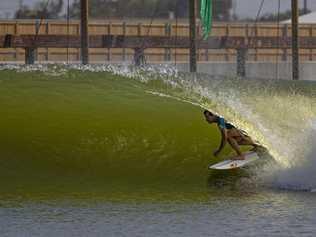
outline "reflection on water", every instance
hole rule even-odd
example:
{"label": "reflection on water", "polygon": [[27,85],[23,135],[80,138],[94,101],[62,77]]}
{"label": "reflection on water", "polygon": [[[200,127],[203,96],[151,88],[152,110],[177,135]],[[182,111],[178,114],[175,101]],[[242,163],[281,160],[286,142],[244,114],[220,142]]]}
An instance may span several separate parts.
{"label": "reflection on water", "polygon": [[167,192],[134,190],[129,197],[127,192],[122,193],[116,192],[99,194],[70,194],[66,197],[54,199],[42,196],[41,200],[4,198],[2,195],[0,202],[0,222],[1,236],[312,236],[316,231],[314,222],[316,218],[315,195],[311,193],[279,192],[268,190],[260,190],[248,192],[207,188],[203,191],[201,190],[194,192]]}

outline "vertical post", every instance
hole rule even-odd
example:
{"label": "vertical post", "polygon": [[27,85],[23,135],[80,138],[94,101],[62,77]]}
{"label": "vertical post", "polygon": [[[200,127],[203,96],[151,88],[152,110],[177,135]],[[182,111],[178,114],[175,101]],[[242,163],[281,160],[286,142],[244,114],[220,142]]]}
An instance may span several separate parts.
{"label": "vertical post", "polygon": [[[145,63],[145,59],[144,48],[140,47],[136,48],[134,48],[134,63],[136,66],[140,66],[144,64]],[[139,23],[137,29],[137,35],[140,36],[142,35],[142,25],[143,24]]]}
{"label": "vertical post", "polygon": [[[125,46],[122,50],[122,61],[124,61],[125,63],[126,59],[126,49]],[[123,35],[126,36],[126,22],[124,21],[122,25]]]}
{"label": "vertical post", "polygon": [[[171,59],[171,50],[170,48],[166,48],[165,51],[164,56],[164,60],[166,61],[170,61]],[[170,23],[166,23],[165,26],[165,36],[170,37],[171,37],[171,25]]]}
{"label": "vertical post", "polygon": [[25,64],[31,65],[35,63],[35,57],[36,49],[34,48],[28,47],[30,48],[25,48]]}
{"label": "vertical post", "polygon": [[307,0],[304,0],[304,9],[303,7],[304,11],[304,14],[307,14],[308,11]]}
{"label": "vertical post", "polygon": [[[282,37],[284,38],[288,36],[288,26],[289,25],[285,24],[282,29]],[[288,50],[287,48],[283,49],[282,60],[282,61],[286,61],[289,59],[287,59],[288,57],[287,52],[288,54]]]}
{"label": "vertical post", "polygon": [[[258,61],[259,55],[257,47],[255,50],[255,61]],[[259,29],[258,31],[258,25],[255,24],[255,30],[254,28],[255,32],[255,37],[258,37],[259,33],[258,34]]]}
{"label": "vertical post", "polygon": [[196,50],[197,52],[196,45],[196,5],[196,1],[194,0],[188,0],[189,2],[189,9],[190,27],[190,72],[196,72],[197,70],[197,63]]}
{"label": "vertical post", "polygon": [[70,28],[69,30],[70,18],[70,3],[69,1],[71,0],[67,0],[67,14],[66,12],[67,18],[66,16],[67,20],[67,59],[66,57],[67,61],[67,64],[69,64],[69,46],[70,48],[69,40]]}
{"label": "vertical post", "polygon": [[[110,62],[111,60],[111,56],[112,58],[111,53],[111,47],[108,47],[107,52],[107,61]],[[110,21],[107,28],[107,34],[110,35],[111,35],[112,31],[111,33],[112,26],[112,24]]]}
{"label": "vertical post", "polygon": [[144,65],[145,63],[144,49],[142,48],[135,48],[134,51],[134,60],[135,66],[139,67],[140,66]]}
{"label": "vertical post", "polygon": [[[245,30],[245,34],[248,44],[252,45],[250,44],[253,42],[249,42],[249,37],[251,36],[250,33],[249,24],[246,24],[245,27],[246,27]],[[254,54],[252,50],[251,49],[251,54],[253,57],[253,53]],[[248,58],[249,60],[253,60],[252,56],[251,59],[249,58],[251,57]],[[250,53],[249,54],[250,56]]]}
{"label": "vertical post", "polygon": [[292,79],[295,80],[299,80],[299,58],[298,31],[298,0],[292,0]]}
{"label": "vertical post", "polygon": [[247,49],[245,48],[238,48],[237,51],[237,76],[242,78],[246,77],[246,61]]}
{"label": "vertical post", "polygon": [[[35,31],[36,35],[40,34],[41,21],[40,20],[36,20],[35,23]],[[38,60],[38,50],[39,49],[35,48],[33,53],[34,55],[33,54],[34,60],[34,62]]]}
{"label": "vertical post", "polygon": [[89,62],[89,43],[88,24],[88,0],[81,0],[81,56],[82,64],[88,64]]}
{"label": "vertical post", "polygon": [[[45,61],[48,61],[49,59],[49,48],[46,48],[45,59]],[[49,33],[49,22],[47,22],[46,25],[45,34],[48,35]]]}
{"label": "vertical post", "polygon": [[[18,59],[18,50],[19,49],[15,48],[14,53],[15,61],[19,60]],[[15,22],[14,33],[16,35],[18,35],[18,24],[19,23]]]}
{"label": "vertical post", "polygon": [[[226,24],[225,31],[225,35],[228,39],[230,32],[230,25],[228,24]],[[229,60],[230,49],[226,49],[225,56],[225,61],[228,62]]]}
{"label": "vertical post", "polygon": [[[310,49],[309,52],[309,61],[313,61],[313,49]],[[309,37],[313,37],[313,25],[310,25],[309,30]]]}

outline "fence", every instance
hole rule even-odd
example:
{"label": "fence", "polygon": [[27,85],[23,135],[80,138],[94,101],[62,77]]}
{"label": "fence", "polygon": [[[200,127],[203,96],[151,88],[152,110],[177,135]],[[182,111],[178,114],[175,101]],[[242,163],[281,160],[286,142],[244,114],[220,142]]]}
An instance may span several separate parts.
{"label": "fence", "polygon": [[[189,36],[189,25],[182,20],[178,23],[162,21],[152,23],[141,20],[137,21],[122,21],[114,20],[112,21],[94,21],[89,23],[89,33],[92,35],[108,35],[106,34],[133,36]],[[80,26],[79,21],[70,21],[68,25],[66,21],[45,21],[41,22],[38,20],[17,20],[15,21],[0,21],[0,35],[11,34],[17,35],[34,34],[38,31],[39,34],[50,35],[76,35],[80,34]],[[212,36],[273,36],[291,36],[291,25],[285,24],[278,25],[274,24],[259,23],[255,25],[248,23],[218,23],[213,25]],[[147,62],[187,62],[189,59],[189,50],[185,49],[146,49],[145,54]],[[70,48],[39,48],[37,51],[37,59],[39,62],[44,61],[80,61],[80,49]],[[134,53],[133,49],[89,49],[90,62],[125,61],[133,61]],[[271,62],[280,61],[288,61],[291,57],[291,49],[253,49],[248,51],[248,61],[267,61]],[[236,51],[229,49],[212,50],[208,49],[198,49],[198,61],[202,62],[209,61],[236,61]],[[25,61],[25,50],[20,48],[12,49],[8,49],[0,48],[0,61]],[[310,24],[308,25],[300,25],[299,36],[312,36],[316,37],[316,25]],[[301,61],[313,61],[316,57],[316,49],[300,49]],[[200,35],[200,27],[197,27]]]}

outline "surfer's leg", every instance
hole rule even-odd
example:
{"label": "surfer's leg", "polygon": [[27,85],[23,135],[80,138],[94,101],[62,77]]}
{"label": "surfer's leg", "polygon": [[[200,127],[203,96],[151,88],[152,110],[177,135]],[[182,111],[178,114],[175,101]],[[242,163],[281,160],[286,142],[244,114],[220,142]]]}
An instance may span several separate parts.
{"label": "surfer's leg", "polygon": [[238,140],[238,144],[241,145],[247,145],[256,146],[258,145],[254,143],[250,137],[240,137],[240,138],[236,140]]}
{"label": "surfer's leg", "polygon": [[241,145],[249,145],[254,147],[249,151],[256,151],[264,149],[264,147],[263,147],[259,144],[255,143],[249,136],[244,136],[240,139],[237,139],[238,144]]}
{"label": "surfer's leg", "polygon": [[241,159],[241,160],[245,159],[245,158],[239,147],[238,142],[232,137],[228,136],[227,140],[231,146],[236,152],[238,156],[237,157],[236,159]]}
{"label": "surfer's leg", "polygon": [[254,147],[250,150],[253,151],[257,151],[261,149],[259,148],[264,148],[259,144],[258,144],[252,140],[252,138],[243,132],[238,129],[234,129],[236,128],[232,129],[228,132],[228,136],[233,138],[237,143],[239,145],[249,145]]}
{"label": "surfer's leg", "polygon": [[250,137],[242,131],[238,129],[234,128],[233,128],[229,130],[228,133],[229,136],[234,138],[240,146],[241,145],[253,145],[254,143]]}

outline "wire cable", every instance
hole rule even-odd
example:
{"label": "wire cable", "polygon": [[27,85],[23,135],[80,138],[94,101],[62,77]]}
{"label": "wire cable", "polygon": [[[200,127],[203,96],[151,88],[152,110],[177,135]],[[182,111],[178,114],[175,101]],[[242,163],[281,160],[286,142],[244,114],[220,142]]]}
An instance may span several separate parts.
{"label": "wire cable", "polygon": [[249,35],[253,36],[256,36],[256,33],[255,33],[258,21],[262,11],[265,1],[266,0],[261,0],[261,2],[259,6],[258,12],[257,12],[254,24],[254,28],[253,29],[252,34]]}

